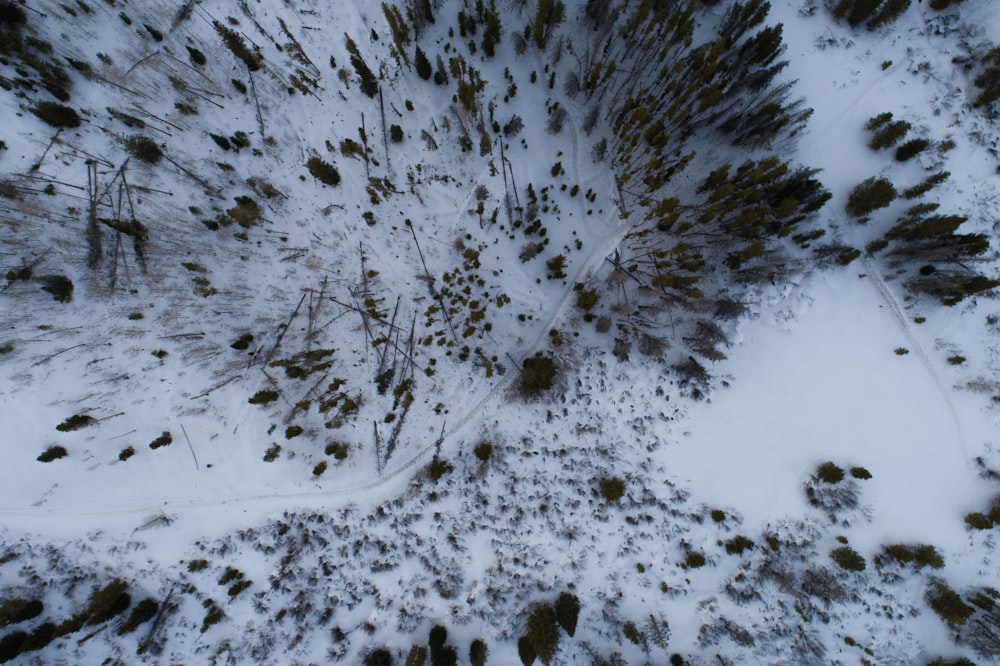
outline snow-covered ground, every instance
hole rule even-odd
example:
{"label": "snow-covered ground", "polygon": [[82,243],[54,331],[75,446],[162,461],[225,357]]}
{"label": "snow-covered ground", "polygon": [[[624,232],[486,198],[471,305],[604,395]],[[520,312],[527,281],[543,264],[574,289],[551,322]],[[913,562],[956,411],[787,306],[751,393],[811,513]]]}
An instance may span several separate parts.
{"label": "snow-covered ground", "polygon": [[[532,49],[520,57],[505,40],[492,61],[463,52],[487,82],[485,128],[522,116],[524,131],[506,140],[503,167],[498,132],[482,147],[474,115],[455,111],[448,92],[401,70],[388,54],[391,34],[379,7],[292,3],[285,7],[196,3],[186,19],[169,3],[81,10],[71,22],[57,3],[38,2],[40,30],[100,73],[75,85],[73,103],[88,119],[46,152],[52,133],[13,95],[0,96],[0,111],[8,118],[0,167],[19,187],[44,152],[38,174],[59,183],[54,198],[25,192],[2,208],[4,272],[39,259],[35,274],[68,273],[77,285],[71,304],[55,303],[32,282],[12,282],[0,296],[0,364],[0,599],[36,594],[46,611],[15,630],[65,620],[85,604],[92,587],[120,577],[130,583],[133,603],[148,595],[169,609],[151,627],[121,638],[113,621],[18,657],[26,663],[281,663],[360,662],[373,648],[388,647],[399,661],[441,623],[464,663],[472,640],[485,638],[493,664],[518,663],[517,644],[532,606],[571,590],[583,604],[576,637],[563,635],[555,663],[583,663],[618,652],[626,663],[667,663],[674,653],[693,663],[925,663],[935,656],[979,656],[930,610],[924,595],[937,577],[961,592],[997,583],[994,530],[970,530],[962,519],[997,496],[1000,307],[990,294],[950,307],[910,294],[880,256],[823,271],[803,264],[786,284],[739,288],[749,310],[735,325],[706,400],[691,400],[665,361],[633,351],[626,360],[612,353],[614,333],[600,333],[576,306],[576,282],[598,286],[610,314],[616,290],[610,263],[630,227],[619,218],[614,176],[589,156],[593,138],[580,131],[586,103],[548,87],[548,57]],[[834,196],[819,216],[829,238],[860,248],[886,231],[902,201],[862,227],[842,212],[850,188],[871,175],[887,175],[903,189],[943,167],[953,174],[935,193],[943,211],[969,215],[968,229],[995,236],[999,212],[997,126],[969,104],[972,78],[952,60],[1000,33],[1000,13],[991,0],[966,0],[959,20],[916,3],[892,26],[870,34],[835,24],[815,1],[773,0],[768,23],[783,23],[789,75],[815,112],[789,158],[816,169]],[[111,106],[144,118],[172,163],[128,166],[138,216],[150,230],[145,274],[126,241],[112,256],[114,236],[105,228],[105,266],[89,271],[84,237],[87,154],[101,155],[100,179],[109,184],[126,156],[119,139],[134,132],[103,114]],[[948,154],[900,163],[866,148],[865,121],[886,110],[912,123],[916,135],[957,144]],[[261,46],[268,67],[253,78],[262,109],[228,82],[248,73],[221,45],[210,21],[226,17]],[[529,262],[519,259],[531,238],[512,226],[502,203],[508,189],[525,199],[528,182],[540,196],[548,244]],[[557,388],[538,400],[519,396],[517,365],[544,349],[564,368]],[[834,509],[809,502],[820,463],[866,468],[873,478],[841,481],[851,500]],[[353,36],[370,65],[382,64],[384,106],[360,93],[341,34]],[[260,225],[207,230],[200,220],[215,218],[244,194],[258,197],[264,212]],[[935,545],[946,565],[930,573],[880,558],[884,545]],[[300,380],[270,363],[325,349],[334,364]],[[360,407],[335,429],[315,406],[337,392],[335,378]],[[444,53],[457,8],[448,5],[420,42]],[[311,155],[337,163],[341,184],[325,188],[303,166]],[[829,552],[847,543],[867,561],[863,572],[839,569]],[[547,133],[544,118],[552,99],[572,111],[561,134]],[[251,150],[223,151],[207,135],[247,131]],[[317,77],[316,95],[288,94],[291,72]],[[334,150],[345,138],[372,144],[367,161]],[[98,422],[70,433],[54,428],[73,414],[89,414]],[[159,12],[165,39],[154,42],[136,27]],[[315,64],[294,61],[279,17]],[[219,582],[231,566],[251,584],[241,591]],[[282,397],[270,405],[250,405],[247,398],[273,387]],[[187,64],[186,44],[210,55],[205,69]],[[67,457],[43,464],[36,457],[53,444],[67,448]],[[623,480],[620,500],[602,497],[601,481]],[[565,255],[565,277],[549,278],[545,261]],[[282,194],[266,199],[247,178],[266,179]],[[383,141],[382,126],[400,124],[403,142]],[[734,555],[725,546],[739,535],[754,546]],[[437,480],[426,473],[432,460],[452,466]],[[174,110],[180,99],[198,102],[195,117]],[[472,452],[481,441],[494,445],[486,462]],[[344,461],[325,451],[335,443],[349,447]],[[214,627],[202,624],[216,606],[225,616]],[[245,332],[255,337],[244,351],[230,347]],[[669,642],[658,646],[653,633],[669,625]],[[456,308],[451,322],[430,307]],[[126,31],[118,10],[137,14]],[[387,391],[376,378],[391,367]],[[166,431],[170,445],[148,447]],[[465,319],[483,304],[485,319]]]}

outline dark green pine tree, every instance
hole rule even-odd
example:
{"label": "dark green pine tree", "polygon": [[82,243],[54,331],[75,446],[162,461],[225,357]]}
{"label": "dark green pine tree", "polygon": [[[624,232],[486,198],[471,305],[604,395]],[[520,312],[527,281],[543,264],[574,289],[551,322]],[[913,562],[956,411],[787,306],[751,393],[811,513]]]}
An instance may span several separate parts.
{"label": "dark green pine tree", "polygon": [[361,91],[372,99],[379,91],[378,81],[362,57],[355,42],[345,34],[347,48],[350,54],[350,59],[351,63],[359,77]]}
{"label": "dark green pine tree", "polygon": [[567,592],[563,592],[556,601],[555,608],[556,618],[559,624],[566,632],[568,636],[573,637],[577,626],[580,607],[579,599],[574,595]]}
{"label": "dark green pine tree", "polygon": [[415,64],[418,75],[425,80],[429,80],[433,74],[433,69],[431,64],[422,49],[417,44],[415,52]]}

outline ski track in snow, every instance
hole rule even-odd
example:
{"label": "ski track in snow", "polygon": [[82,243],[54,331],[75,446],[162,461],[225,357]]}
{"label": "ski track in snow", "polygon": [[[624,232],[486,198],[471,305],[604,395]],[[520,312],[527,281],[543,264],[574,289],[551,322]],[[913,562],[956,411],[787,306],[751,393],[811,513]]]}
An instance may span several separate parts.
{"label": "ski track in snow", "polygon": [[970,473],[974,471],[971,463],[972,455],[969,450],[966,433],[954,403],[950,390],[940,378],[922,346],[914,334],[908,321],[900,305],[893,295],[889,287],[880,276],[878,269],[867,255],[863,260],[866,270],[868,282],[889,311],[909,343],[907,349],[914,352],[918,357],[925,371],[941,395],[943,401],[948,408],[962,451],[962,457]]}

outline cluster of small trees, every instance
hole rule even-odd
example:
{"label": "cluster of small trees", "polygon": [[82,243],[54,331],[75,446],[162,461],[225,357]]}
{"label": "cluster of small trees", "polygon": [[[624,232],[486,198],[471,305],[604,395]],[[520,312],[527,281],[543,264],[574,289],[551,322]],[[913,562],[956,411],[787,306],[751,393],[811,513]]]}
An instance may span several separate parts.
{"label": "cluster of small trees", "polygon": [[839,20],[846,20],[851,27],[857,27],[863,25],[869,30],[873,30],[890,23],[898,18],[911,5],[911,0],[837,0],[832,9],[833,15]]}
{"label": "cluster of small trees", "polygon": [[[83,608],[69,618],[57,624],[51,621],[43,622],[29,632],[22,629],[16,629],[0,637],[0,663],[5,663],[23,655],[41,650],[54,640],[77,632],[84,628],[102,625],[122,615],[131,605],[131,596],[127,583],[118,578],[101,587],[95,588]],[[40,615],[45,610],[42,601],[31,599],[11,598],[0,603],[0,627],[26,622]],[[153,618],[160,605],[154,600],[147,599],[135,606],[128,618],[121,622],[117,630],[117,635],[124,635],[133,631],[145,622]]]}
{"label": "cluster of small trees", "polygon": [[531,666],[537,658],[545,666],[550,665],[558,649],[560,638],[560,627],[570,638],[575,635],[580,609],[579,599],[571,593],[563,592],[553,604],[543,603],[534,607],[527,619],[525,633],[518,641],[518,650],[521,661],[526,666]]}

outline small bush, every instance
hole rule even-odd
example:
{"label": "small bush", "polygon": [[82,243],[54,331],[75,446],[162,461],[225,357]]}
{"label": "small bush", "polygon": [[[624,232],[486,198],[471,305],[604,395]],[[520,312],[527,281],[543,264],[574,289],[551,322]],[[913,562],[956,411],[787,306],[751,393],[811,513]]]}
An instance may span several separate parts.
{"label": "small bush", "polygon": [[725,542],[725,549],[728,555],[738,555],[754,547],[754,542],[741,534]]}
{"label": "small bush", "polygon": [[894,349],[894,353],[897,355],[902,356],[909,354],[909,350],[906,348],[902,347],[898,347]]}
{"label": "small bush", "polygon": [[384,648],[380,648],[370,653],[365,659],[364,666],[392,666],[393,661],[391,652]]}
{"label": "small bush", "polygon": [[128,585],[124,580],[116,579],[107,585],[94,591],[89,600],[86,610],[81,614],[81,618],[87,626],[94,626],[107,621],[124,612],[129,607],[131,600],[128,590]]}
{"label": "small bush", "polygon": [[149,445],[150,448],[154,450],[161,447],[170,445],[173,440],[172,435],[169,431],[164,431],[161,435],[153,440]]}
{"label": "small bush", "polygon": [[307,161],[306,166],[310,173],[314,178],[327,185],[334,186],[340,182],[340,174],[336,167],[326,162],[318,157],[312,157]]}
{"label": "small bush", "polygon": [[609,502],[615,502],[619,500],[624,496],[626,484],[622,478],[616,476],[614,477],[605,477],[599,480],[599,490],[602,497]]}
{"label": "small bush", "polygon": [[248,403],[253,404],[262,404],[260,405],[268,404],[277,400],[279,396],[278,392],[271,390],[261,390],[254,394],[252,397],[248,399]]}
{"label": "small bush", "polygon": [[974,611],[973,607],[965,604],[960,595],[943,583],[937,582],[928,590],[927,600],[932,609],[938,614],[941,619],[950,625],[955,626],[964,625]]}
{"label": "small bush", "polygon": [[328,465],[326,461],[321,461],[315,465],[312,471],[314,477],[318,477],[322,475],[326,470]]}
{"label": "small bush", "polygon": [[844,470],[832,462],[825,462],[818,467],[816,473],[817,477],[822,481],[829,484],[836,484],[843,480],[844,476]]}
{"label": "small bush", "polygon": [[41,289],[46,292],[52,294],[54,300],[61,303],[69,303],[72,299],[72,295],[74,288],[73,281],[62,275],[44,275],[37,279],[42,283]]}
{"label": "small bush", "polygon": [[234,342],[229,346],[233,349],[241,351],[247,350],[252,342],[254,341],[254,336],[250,333],[244,333]]}
{"label": "small bush", "polygon": [[203,604],[203,607],[206,608],[206,615],[201,626],[201,633],[205,633],[209,628],[220,622],[225,616],[224,612],[211,599],[207,599]]}
{"label": "small bush", "polygon": [[252,581],[248,580],[241,580],[230,587],[227,592],[230,598],[234,598],[252,585]]}
{"label": "small bush", "polygon": [[297,437],[302,434],[304,430],[301,426],[297,425],[292,425],[287,427],[285,431],[285,435],[286,439],[291,439]]}
{"label": "small bush", "polygon": [[852,477],[861,480],[867,480],[872,478],[871,474],[866,468],[858,466],[850,468],[850,473]]}
{"label": "small bush", "polygon": [[833,560],[837,564],[843,569],[850,571],[863,571],[866,567],[866,563],[863,557],[849,546],[842,546],[833,550],[830,555]]}
{"label": "small bush", "polygon": [[404,137],[404,133],[402,129],[399,125],[394,124],[390,126],[390,138],[393,143],[399,143],[403,141]]}
{"label": "small bush", "polygon": [[44,606],[42,601],[35,599],[11,598],[3,601],[0,605],[0,628],[26,621],[38,616],[43,612]]}
{"label": "small bush", "polygon": [[944,567],[944,561],[942,556],[933,545],[927,544],[922,544],[914,547],[914,561],[920,567],[928,566],[935,569],[940,569]]}
{"label": "small bush", "polygon": [[325,450],[326,455],[333,455],[336,460],[345,460],[348,456],[349,450],[349,446],[347,443],[339,442],[332,442],[326,445]]}
{"label": "small bush", "polygon": [[477,459],[483,462],[487,462],[490,458],[493,450],[493,446],[490,442],[483,441],[476,445],[473,452]]}
{"label": "small bush", "polygon": [[551,357],[545,356],[540,352],[524,360],[521,376],[523,388],[529,393],[538,393],[551,389],[554,385],[558,370],[555,362]]}
{"label": "small bush", "polygon": [[279,457],[281,449],[280,445],[273,443],[265,452],[263,459],[264,462],[271,462],[275,461]]}
{"label": "small bush", "polygon": [[686,569],[700,568],[706,564],[706,559],[703,553],[692,551],[687,553],[682,566]]}
{"label": "small bush", "polygon": [[599,301],[599,293],[595,290],[582,290],[582,289],[577,292],[576,307],[587,312],[593,309]]}
{"label": "small bush", "polygon": [[149,598],[142,601],[137,604],[128,618],[121,626],[116,633],[120,636],[124,636],[134,631],[142,624],[154,618],[159,609],[159,604],[153,599]]}
{"label": "small bush", "polygon": [[66,457],[68,454],[67,450],[63,447],[58,445],[51,446],[36,458],[39,461],[45,463],[61,458]]}
{"label": "small bush", "polygon": [[485,642],[481,639],[476,639],[471,643],[469,653],[470,663],[474,666],[485,666],[488,650]]}
{"label": "small bush", "polygon": [[203,52],[197,49],[188,46],[186,47],[189,54],[189,58],[192,64],[199,66],[203,66],[207,63],[207,59]]}
{"label": "small bush", "polygon": [[902,162],[910,159],[926,149],[931,144],[928,140],[920,138],[908,141],[898,147],[895,153],[895,160]]}
{"label": "small bush", "polygon": [[20,652],[22,647],[29,637],[27,633],[23,631],[14,631],[4,635],[0,640],[0,664],[13,660]]}
{"label": "small bush", "polygon": [[188,562],[187,570],[192,573],[198,572],[203,570],[207,568],[209,564],[208,560],[204,559],[195,559]]}
{"label": "small bush", "polygon": [[56,429],[61,432],[68,432],[77,430],[94,424],[97,421],[92,417],[85,414],[78,414],[69,417],[60,424],[56,426]]}
{"label": "small bush", "polygon": [[428,467],[428,475],[432,480],[437,481],[442,478],[445,474],[450,473],[453,469],[451,464],[446,460],[435,455]]}
{"label": "small bush", "polygon": [[79,115],[73,108],[49,101],[43,101],[38,103],[33,107],[28,110],[43,121],[51,126],[59,128],[75,128],[80,126],[81,122]]}
{"label": "small bush", "polygon": [[988,514],[987,513],[988,517],[996,524],[1000,524],[1000,496],[993,498]]}
{"label": "small bush", "polygon": [[911,127],[910,123],[903,121],[893,121],[876,131],[869,145],[872,149],[877,150],[889,148],[895,145],[904,137]]}
{"label": "small bush", "polygon": [[727,517],[725,511],[718,509],[713,509],[710,514],[713,521],[717,523],[721,523],[725,521]]}
{"label": "small bush", "polygon": [[226,585],[234,581],[242,579],[244,575],[241,571],[235,568],[227,566],[225,571],[218,581],[219,585]]}
{"label": "small bush", "polygon": [[153,140],[148,137],[140,135],[132,135],[125,140],[125,147],[131,156],[143,162],[150,164],[156,164],[162,159],[164,154],[161,149]]}
{"label": "small bush", "polygon": [[990,530],[993,526],[993,521],[988,516],[978,512],[974,512],[966,515],[964,519],[968,527],[977,530]]}
{"label": "small bush", "polygon": [[133,446],[128,446],[120,452],[118,457],[120,461],[126,461],[135,454],[135,450]]}
{"label": "small bush", "polygon": [[961,365],[965,363],[967,359],[963,356],[959,355],[953,355],[947,359],[949,364],[954,365]]}
{"label": "small bush", "polygon": [[14,2],[10,0],[5,0],[0,3],[0,25],[14,26],[26,24],[27,20],[25,12]]}

